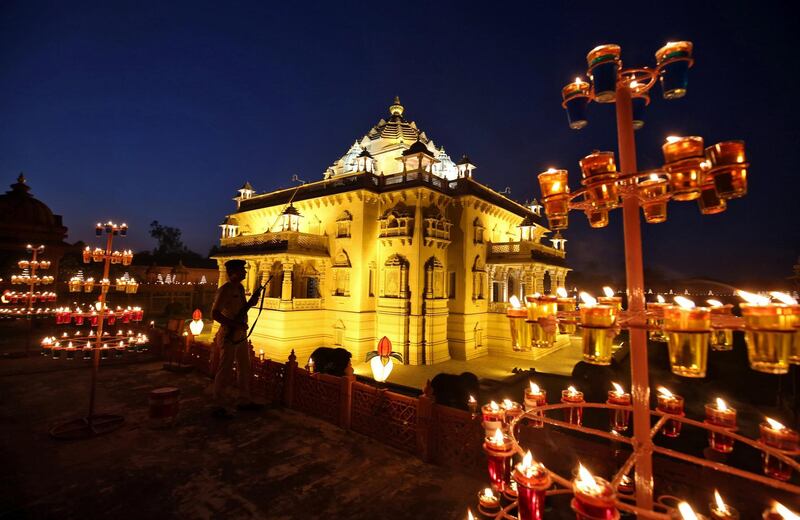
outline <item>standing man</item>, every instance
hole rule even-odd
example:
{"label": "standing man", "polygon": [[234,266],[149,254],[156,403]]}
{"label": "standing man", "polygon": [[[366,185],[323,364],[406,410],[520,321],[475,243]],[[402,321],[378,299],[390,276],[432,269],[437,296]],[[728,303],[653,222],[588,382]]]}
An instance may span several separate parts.
{"label": "standing man", "polygon": [[251,371],[249,345],[247,338],[247,311],[257,303],[263,289],[261,285],[256,289],[249,300],[245,300],[245,292],[242,282],[246,275],[245,260],[228,260],[225,264],[228,281],[218,289],[212,308],[212,318],[221,325],[215,337],[216,344],[220,351],[220,360],[213,384],[213,398],[216,406],[212,415],[221,418],[230,418],[233,414],[223,405],[223,394],[231,379],[235,360],[237,364],[239,402],[236,408],[240,410],[258,410],[264,406],[252,401],[250,395],[250,375]]}

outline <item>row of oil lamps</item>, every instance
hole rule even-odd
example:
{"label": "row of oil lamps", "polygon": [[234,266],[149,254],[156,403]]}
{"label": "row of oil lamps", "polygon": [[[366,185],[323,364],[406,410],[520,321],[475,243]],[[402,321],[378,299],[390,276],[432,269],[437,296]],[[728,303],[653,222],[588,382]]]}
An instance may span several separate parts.
{"label": "row of oil lamps", "polygon": [[47,260],[30,260],[24,259],[17,262],[20,269],[41,269],[45,270],[49,269],[51,265],[51,261]]}
{"label": "row of oil lamps", "polygon": [[[102,262],[106,259],[106,250],[97,247],[93,250],[88,245],[82,252],[83,263]],[[133,258],[133,254],[132,250],[125,250],[121,251],[115,250],[110,255],[110,263],[115,264],[130,265]]]}
{"label": "row of oil lamps", "polygon": [[[72,276],[68,283],[69,292],[75,293],[83,291],[89,293],[94,290],[96,283],[93,277],[83,279],[82,277]],[[139,284],[135,279],[127,278],[117,278],[114,287],[118,292],[124,292],[128,294],[134,294],[138,292]],[[108,288],[111,287],[110,279],[104,278],[97,285]]]}
{"label": "row of oil lamps", "polygon": [[128,227],[126,223],[119,224],[109,221],[105,223],[97,223],[95,231],[96,231],[96,236],[101,236],[104,232],[108,234],[123,236],[127,236]]}
{"label": "row of oil lamps", "polygon": [[[518,520],[539,520],[543,518],[546,492],[552,485],[551,477],[543,464],[534,461],[529,451],[512,469],[512,458],[515,452],[508,430],[512,421],[526,411],[534,413],[534,417],[542,417],[545,412],[535,412],[536,408],[547,405],[546,392],[531,381],[524,395],[524,406],[507,399],[500,404],[493,401],[481,407],[480,411],[486,435],[483,447],[487,457],[487,468],[491,486],[479,493],[479,512],[486,517],[494,517],[501,508],[500,497],[518,501]],[[574,499],[571,505],[579,520],[600,518],[607,519],[620,518],[615,504],[617,493],[630,497],[634,494],[633,481],[625,474],[616,490],[607,480],[594,476],[580,464],[577,477],[573,482]],[[760,442],[767,446],[793,454],[797,453],[800,442],[800,434],[769,418],[759,425]],[[607,404],[616,407],[609,410],[611,431],[619,434],[629,428],[631,397],[618,383],[612,383],[614,388],[608,392]],[[705,405],[705,423],[732,431],[736,430],[736,411],[718,397],[715,402]],[[572,406],[564,409],[564,420],[571,424],[582,425],[584,394],[571,386],[561,392],[561,402]],[[659,386],[656,410],[664,414],[684,416],[684,399]],[[792,467],[764,452],[763,457],[763,469],[766,475],[784,481],[791,479]],[[716,501],[710,505],[711,518],[722,520],[739,519],[739,513],[716,493]],[[721,453],[730,453],[734,447],[734,439],[721,433],[709,431],[709,447]],[[670,437],[679,437],[682,423],[675,420],[665,421],[661,434]],[[687,504],[680,508],[683,519],[699,518]],[[473,413],[477,414],[477,402],[470,396],[469,405]],[[543,427],[544,423],[533,418],[529,423],[532,427]],[[768,516],[764,518],[798,519],[796,516]],[[793,514],[782,506],[777,510]]]}
{"label": "row of oil lamps", "polygon": [[[641,174],[628,181],[621,180],[615,162],[614,153],[609,151],[596,151],[579,161],[586,205],[584,210],[591,226],[595,228],[605,227],[608,223],[608,211],[620,206],[621,184],[631,182],[635,187],[646,222],[651,223],[661,223],[667,220],[667,202],[671,199],[682,201],[697,200],[702,214],[717,214],[727,209],[727,200],[744,196],[747,191],[747,164],[745,154],[745,145],[743,141],[726,141],[704,148],[703,138],[698,136],[680,137],[669,136],[662,148],[665,164],[661,169]],[[567,170],[551,168],[538,175],[545,212],[551,228],[556,230],[567,229],[570,194]]]}
{"label": "row of oil lamps", "polygon": [[2,293],[2,302],[14,304],[21,302],[29,302],[34,303],[39,302],[44,303],[56,301],[57,296],[55,292],[45,291],[43,292],[39,291],[31,292],[33,291],[21,292],[7,290]]}
{"label": "row of oil lamps", "polygon": [[31,316],[50,315],[56,310],[49,308],[38,307],[36,308],[24,307],[22,308],[0,308],[0,318],[17,318]]}
{"label": "row of oil lamps", "polygon": [[[617,83],[622,66],[620,45],[606,43],[595,48],[587,54],[587,75],[592,81],[588,82],[579,78],[562,89],[562,106],[566,109],[570,128],[577,130],[585,127],[588,123],[586,111],[589,101],[593,100],[599,103],[611,103],[615,101]],[[688,83],[688,70],[693,62],[692,57],[693,45],[690,41],[668,42],[655,53],[657,73],[662,87],[663,97],[668,100],[680,98],[686,94]],[[644,126],[643,113],[650,100],[645,84],[640,85],[633,78],[629,85],[632,91],[633,123],[635,130]]]}
{"label": "row of oil lamps", "polygon": [[[96,335],[93,330],[86,336],[79,332],[72,336],[64,333],[60,339],[53,336],[45,337],[41,342],[41,352],[42,356],[54,359],[61,359],[63,353],[63,358],[69,360],[75,359],[78,352],[82,353],[83,359],[91,359],[95,346]],[[124,351],[135,352],[147,351],[149,339],[146,334],[138,333],[128,330],[126,334],[119,330],[115,336],[111,336],[108,332],[104,332],[100,353],[101,359],[107,359],[112,356],[121,358]]]}
{"label": "row of oil lamps", "polygon": [[[579,310],[575,300],[568,297],[564,288],[558,288],[559,297],[537,294],[526,296],[526,309],[515,296],[511,298],[507,313],[514,348],[521,349],[526,346],[543,347],[552,345],[556,336],[556,327],[549,326],[556,317],[558,312],[573,313],[578,309],[578,322],[569,316],[559,319],[559,328],[562,333],[573,334],[578,323],[582,326],[583,360],[591,364],[606,365],[611,363],[615,338],[618,331],[617,321],[622,307],[622,299],[608,289],[605,297],[595,298],[584,292],[580,293],[582,303]],[[676,295],[674,305],[663,301],[647,303],[647,313],[651,340],[667,342],[672,373],[685,377],[701,378],[706,376],[709,344],[714,350],[732,350],[734,332],[725,326],[712,324],[712,316],[732,317],[732,305],[724,305],[715,299],[708,300],[709,307],[698,307],[691,299]],[[737,293],[747,302],[740,304],[750,367],[757,371],[773,374],[786,374],[790,364],[800,364],[800,305],[788,294],[777,292],[770,293],[776,302],[767,297],[743,291]]]}
{"label": "row of oil lamps", "polygon": [[39,276],[38,274],[23,273],[19,275],[12,275],[10,279],[12,284],[37,285],[48,285],[53,283],[54,277],[50,275]]}
{"label": "row of oil lamps", "polygon": [[[97,326],[100,316],[99,302],[94,308],[84,309],[79,306],[74,309],[67,307],[61,307],[54,309],[56,324],[68,324],[74,321],[75,325],[82,325],[87,324],[91,326]],[[143,312],[142,308],[137,306],[123,308],[118,305],[116,309],[107,308],[105,311],[104,320],[110,325],[114,325],[117,320],[123,323],[138,322],[142,321],[143,317]]]}

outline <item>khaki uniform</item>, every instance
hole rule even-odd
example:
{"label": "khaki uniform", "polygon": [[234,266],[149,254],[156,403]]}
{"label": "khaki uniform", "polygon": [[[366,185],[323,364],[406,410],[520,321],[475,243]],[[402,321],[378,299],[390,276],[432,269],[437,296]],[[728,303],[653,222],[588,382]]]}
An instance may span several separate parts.
{"label": "khaki uniform", "polygon": [[[214,379],[213,392],[214,400],[219,404],[222,400],[224,391],[232,379],[234,362],[236,360],[239,397],[241,401],[250,401],[250,387],[251,359],[249,345],[247,341],[247,318],[245,314],[241,326],[232,330],[223,324],[216,334],[215,341],[220,353],[220,362]],[[212,308],[212,315],[214,310],[219,310],[226,318],[235,319],[239,313],[247,304],[243,286],[239,283],[227,282],[218,289]]]}

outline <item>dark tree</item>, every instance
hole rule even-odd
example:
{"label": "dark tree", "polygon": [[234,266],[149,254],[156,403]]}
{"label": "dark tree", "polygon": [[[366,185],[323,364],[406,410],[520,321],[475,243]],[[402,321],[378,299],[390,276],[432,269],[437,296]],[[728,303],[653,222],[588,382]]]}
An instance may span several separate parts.
{"label": "dark tree", "polygon": [[162,225],[156,220],[150,223],[150,236],[157,240],[157,246],[152,253],[155,255],[171,255],[185,253],[189,250],[183,243],[181,239],[181,232],[178,228]]}

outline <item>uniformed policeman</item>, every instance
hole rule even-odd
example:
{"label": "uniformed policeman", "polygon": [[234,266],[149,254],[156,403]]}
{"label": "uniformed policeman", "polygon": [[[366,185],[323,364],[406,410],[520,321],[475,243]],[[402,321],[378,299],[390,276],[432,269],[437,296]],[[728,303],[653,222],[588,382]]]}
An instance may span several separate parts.
{"label": "uniformed policeman", "polygon": [[250,393],[250,383],[251,365],[249,345],[247,339],[247,311],[257,303],[263,289],[260,285],[247,301],[245,297],[245,292],[242,282],[246,275],[244,260],[228,260],[225,265],[228,281],[218,289],[212,308],[212,318],[221,325],[215,338],[216,344],[220,351],[220,360],[213,384],[213,395],[215,406],[213,413],[215,417],[231,417],[231,412],[224,406],[223,395],[232,378],[234,361],[237,365],[239,402],[236,408],[240,410],[258,410],[263,406],[252,401]]}

